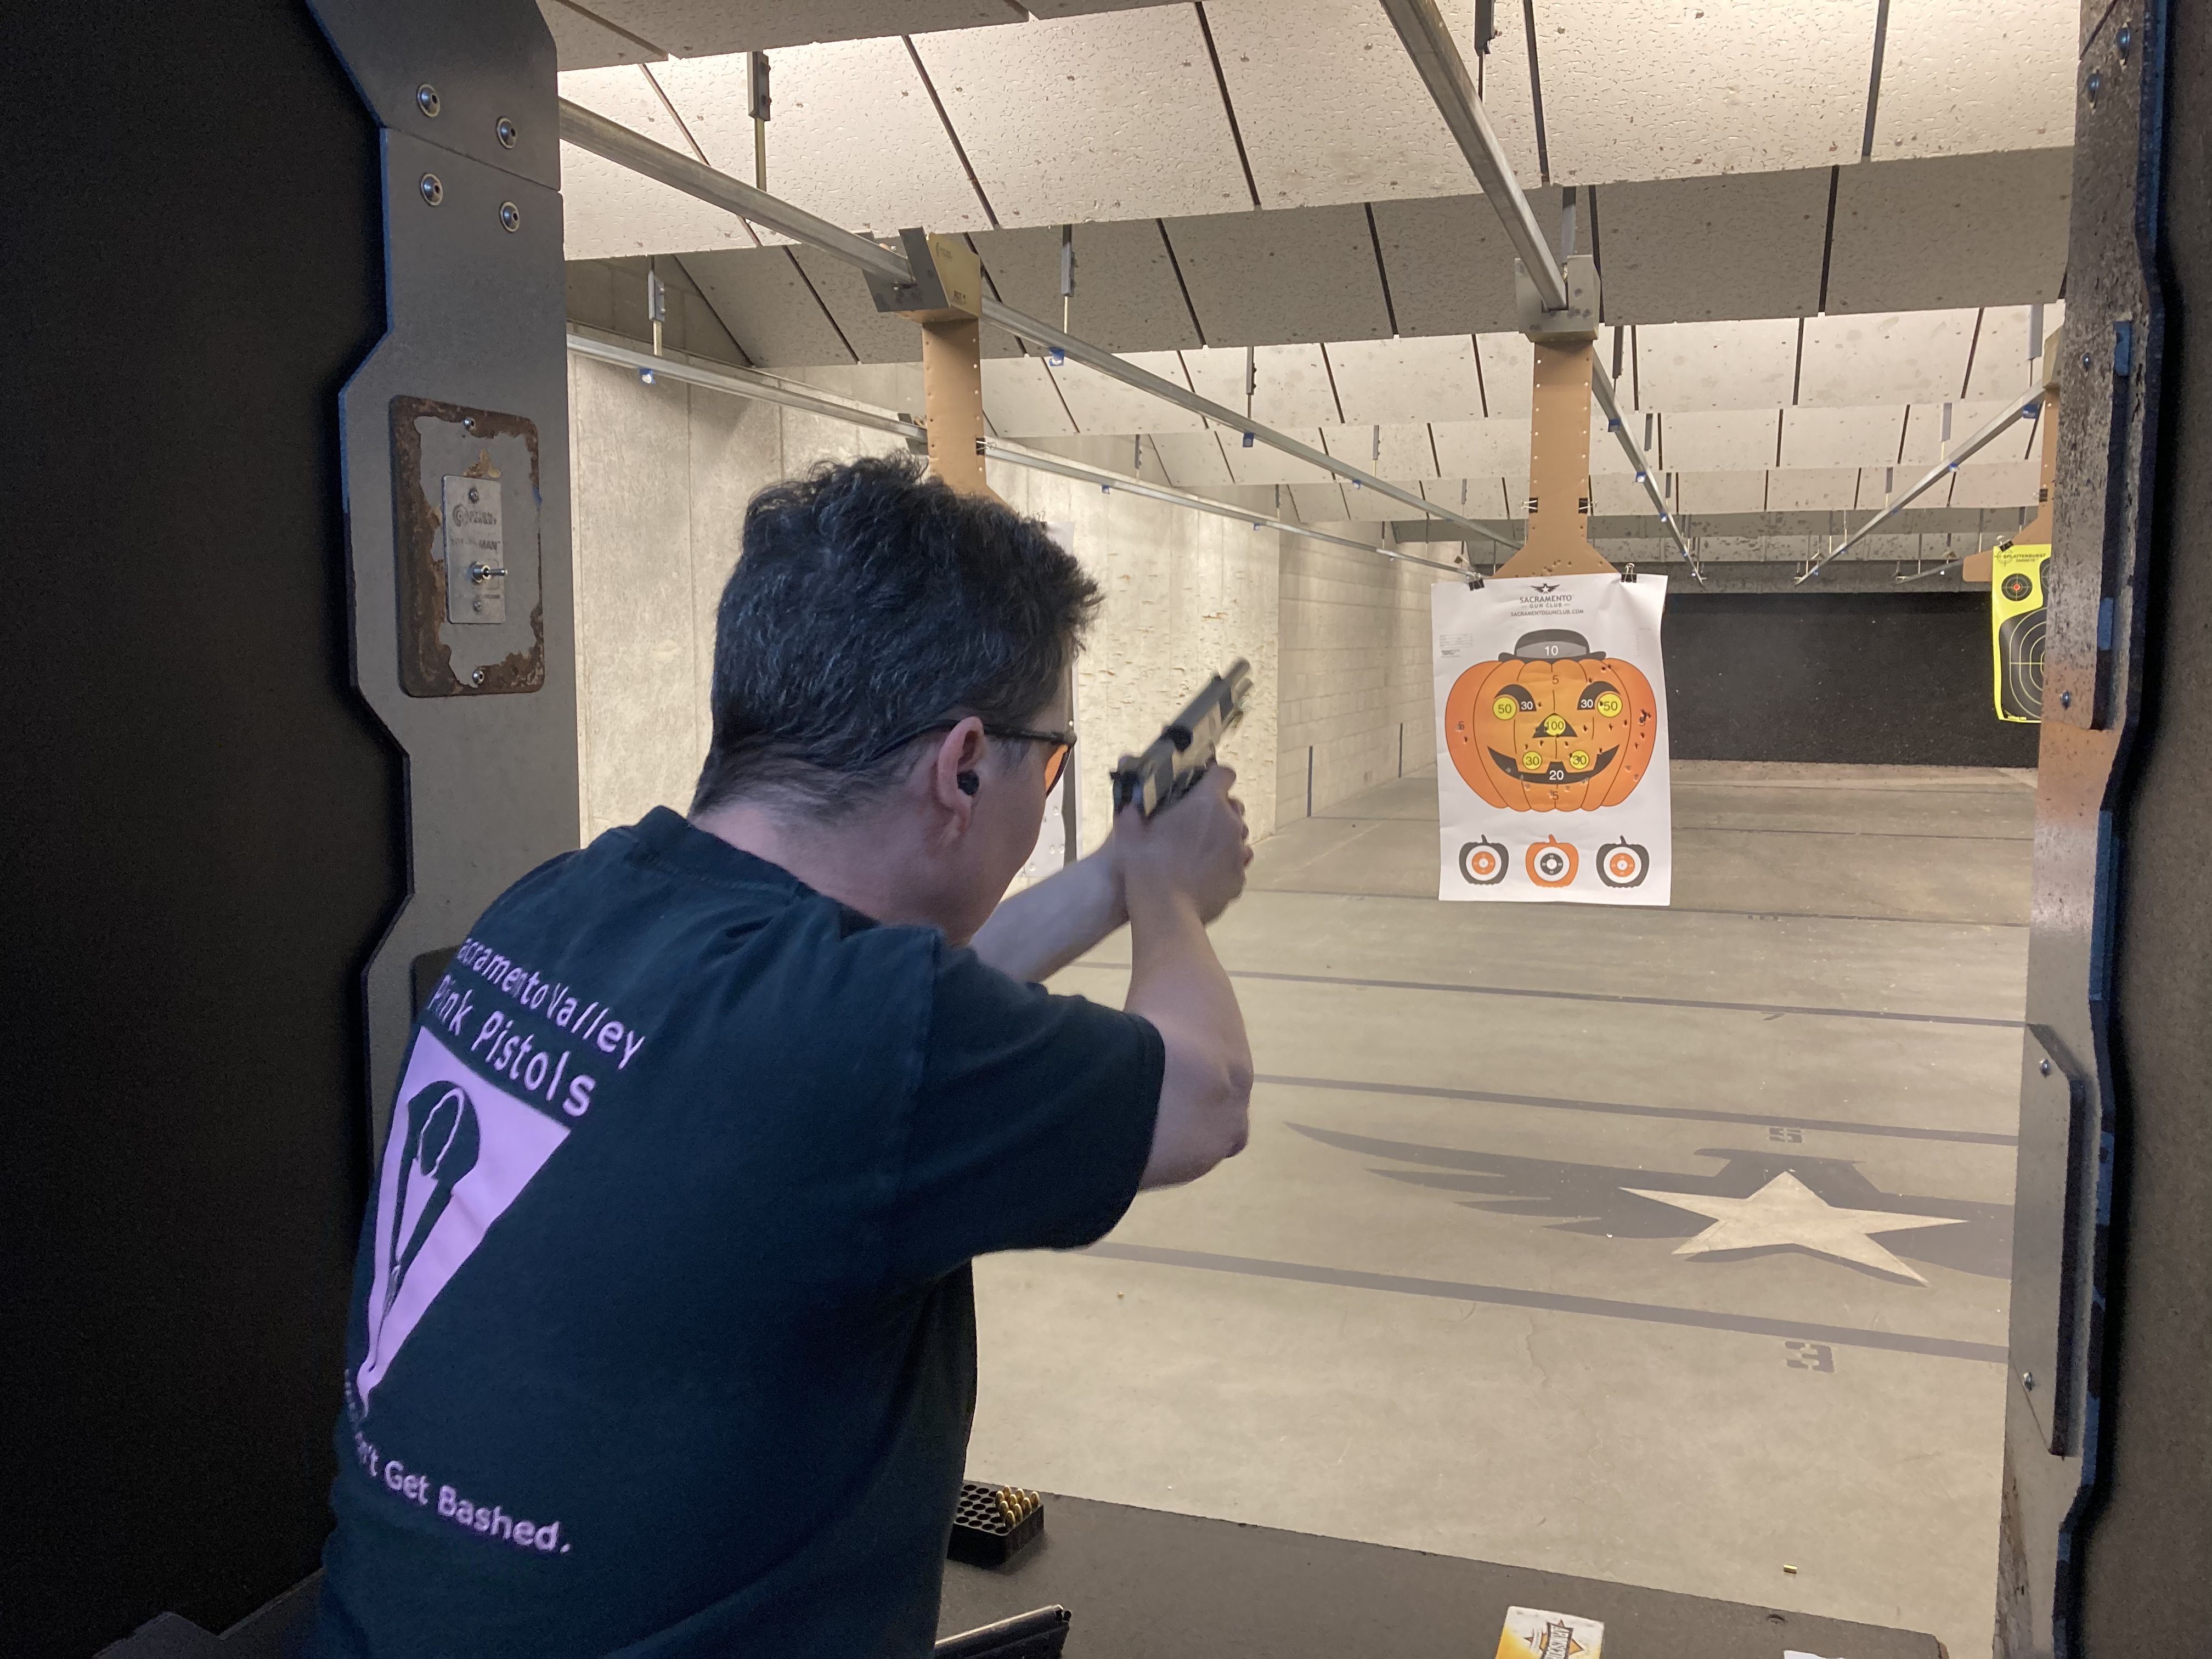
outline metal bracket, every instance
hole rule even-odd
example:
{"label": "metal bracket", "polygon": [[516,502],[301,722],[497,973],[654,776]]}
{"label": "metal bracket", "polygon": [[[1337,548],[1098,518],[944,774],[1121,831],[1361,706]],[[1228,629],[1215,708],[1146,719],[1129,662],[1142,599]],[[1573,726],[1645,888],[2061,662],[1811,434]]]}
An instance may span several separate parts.
{"label": "metal bracket", "polygon": [[1517,320],[1522,332],[1540,343],[1572,344],[1595,340],[1599,331],[1601,302],[1598,272],[1593,257],[1577,254],[1561,261],[1570,302],[1564,310],[1547,310],[1523,262],[1515,260],[1515,288]]}
{"label": "metal bracket", "polygon": [[980,257],[961,240],[908,228],[899,234],[914,280],[900,284],[872,270],[864,273],[878,312],[896,314],[922,324],[972,319],[980,316],[982,290]]}

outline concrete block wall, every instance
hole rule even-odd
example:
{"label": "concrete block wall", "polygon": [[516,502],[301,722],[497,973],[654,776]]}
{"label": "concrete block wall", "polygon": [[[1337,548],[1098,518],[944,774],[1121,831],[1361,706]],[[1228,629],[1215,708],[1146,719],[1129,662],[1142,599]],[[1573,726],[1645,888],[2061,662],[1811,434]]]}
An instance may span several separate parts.
{"label": "concrete block wall", "polygon": [[820,416],[665,381],[647,387],[631,370],[572,356],[569,362],[571,466],[578,649],[578,733],[583,833],[586,841],[611,826],[633,822],[656,804],[687,808],[711,731],[708,704],[716,603],[739,553],[744,506],[762,486],[805,471],[817,459],[896,449],[899,441]]}
{"label": "concrete block wall", "polygon": [[[1433,766],[1435,745],[1428,592],[1435,573],[1356,551],[1285,535],[1281,566],[1279,609],[1280,673],[1277,826],[1286,824],[1403,774],[1414,774]],[[1380,540],[1380,526],[1332,528]]]}
{"label": "concrete block wall", "polygon": [[1279,534],[1247,524],[995,461],[988,469],[988,482],[1018,511],[1072,532],[1073,550],[1106,596],[1079,664],[1076,691],[1079,829],[1085,852],[1103,842],[1111,821],[1109,772],[1118,757],[1148,744],[1209,678],[1240,655],[1251,662],[1255,683],[1247,715],[1224,742],[1222,756],[1239,772],[1237,788],[1255,838],[1277,822],[1277,657]]}
{"label": "concrete block wall", "polygon": [[[569,369],[579,664],[579,750],[584,836],[635,820],[656,804],[687,807],[710,733],[708,707],[715,604],[740,550],[744,509],[756,490],[826,459],[897,450],[901,441],[820,416],[668,382],[646,387],[630,370],[572,356]],[[1110,814],[1107,773],[1117,756],[1147,743],[1207,678],[1238,654],[1253,662],[1256,685],[1252,711],[1225,746],[1256,836],[1275,823],[1275,704],[1279,538],[1274,532],[994,463],[990,482],[1020,512],[1070,529],[1074,550],[1107,596],[1078,671],[1079,817],[1085,850],[1104,838]]]}

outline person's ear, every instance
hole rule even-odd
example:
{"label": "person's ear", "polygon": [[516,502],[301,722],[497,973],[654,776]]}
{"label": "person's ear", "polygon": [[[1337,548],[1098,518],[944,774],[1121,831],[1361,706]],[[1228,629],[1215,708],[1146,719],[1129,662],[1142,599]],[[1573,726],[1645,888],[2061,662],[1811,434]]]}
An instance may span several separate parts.
{"label": "person's ear", "polygon": [[957,723],[932,753],[929,768],[930,793],[935,805],[950,817],[956,831],[965,832],[981,787],[980,765],[988,742],[979,719],[971,715]]}

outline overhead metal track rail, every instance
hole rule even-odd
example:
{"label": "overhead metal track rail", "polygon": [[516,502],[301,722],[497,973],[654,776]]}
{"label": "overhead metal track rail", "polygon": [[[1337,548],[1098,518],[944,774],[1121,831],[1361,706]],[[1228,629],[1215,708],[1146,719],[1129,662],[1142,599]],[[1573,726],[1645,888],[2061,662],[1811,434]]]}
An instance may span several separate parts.
{"label": "overhead metal track rail", "polygon": [[1887,502],[1878,514],[1837,544],[1793,580],[1793,585],[1802,585],[1826,564],[1936,484],[1954,474],[1960,465],[2008,430],[2015,421],[2035,418],[2043,407],[2044,392],[2039,386],[2024,400],[2014,404],[2002,410],[1910,488]]}
{"label": "overhead metal track rail", "polygon": [[[1492,206],[1546,311],[1564,311],[1571,305],[1565,277],[1479,99],[1460,52],[1433,0],[1380,0],[1410,58]],[[1603,365],[1593,358],[1593,391],[1650,503],[1700,584],[1705,580],[1697,559],[1653,477],[1652,469],[1620,410],[1613,383]]]}
{"label": "overhead metal track rail", "polygon": [[[613,341],[571,331],[567,337],[568,349],[577,355],[717,392],[793,407],[921,443],[927,436],[921,424],[900,416],[732,366],[708,366],[682,356],[653,354]],[[996,440],[988,440],[985,456],[989,459],[1164,502],[1322,543],[1439,570],[1461,578],[1469,574],[1467,567],[1440,562],[1260,514]]]}
{"label": "overhead metal track rail", "polygon": [[[561,138],[647,178],[813,246],[902,286],[915,280],[905,256],[738,180],[566,99],[559,100]],[[981,319],[1031,342],[1059,349],[1069,359],[1372,491],[1509,550],[1516,544],[1472,520],[1287,435],[986,295],[980,305]]]}

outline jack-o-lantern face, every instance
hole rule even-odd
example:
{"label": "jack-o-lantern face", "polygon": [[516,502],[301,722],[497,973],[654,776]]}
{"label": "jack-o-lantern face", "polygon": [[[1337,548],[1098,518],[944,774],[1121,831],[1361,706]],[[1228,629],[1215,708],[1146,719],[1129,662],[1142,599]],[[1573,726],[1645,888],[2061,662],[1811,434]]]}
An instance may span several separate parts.
{"label": "jack-o-lantern face", "polygon": [[1445,714],[1446,745],[1455,769],[1470,787],[1490,805],[1517,811],[1589,811],[1624,801],[1641,781],[1655,748],[1658,711],[1649,679],[1629,663],[1590,650],[1584,637],[1565,629],[1527,634],[1495,663],[1477,664],[1461,675],[1448,695]]}

